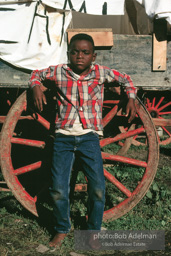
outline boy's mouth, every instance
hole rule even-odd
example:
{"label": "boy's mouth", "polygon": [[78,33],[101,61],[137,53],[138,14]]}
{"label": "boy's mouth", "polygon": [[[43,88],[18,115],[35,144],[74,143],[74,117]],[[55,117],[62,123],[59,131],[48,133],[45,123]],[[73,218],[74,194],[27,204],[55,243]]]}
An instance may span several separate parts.
{"label": "boy's mouth", "polygon": [[81,61],[77,61],[76,64],[78,65],[82,65],[85,64]]}

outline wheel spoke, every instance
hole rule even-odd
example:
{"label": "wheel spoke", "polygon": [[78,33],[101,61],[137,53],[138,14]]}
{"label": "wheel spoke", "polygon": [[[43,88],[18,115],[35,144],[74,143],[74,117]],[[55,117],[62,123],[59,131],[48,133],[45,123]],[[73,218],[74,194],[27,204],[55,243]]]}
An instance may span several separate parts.
{"label": "wheel spoke", "polygon": [[155,97],[153,98],[152,107],[154,108],[155,107],[155,103],[156,99]]}
{"label": "wheel spoke", "polygon": [[50,129],[50,123],[39,114],[34,112],[33,111],[32,115],[35,120],[41,124],[48,130]]}
{"label": "wheel spoke", "polygon": [[102,152],[102,158],[106,160],[116,161],[124,163],[133,165],[141,167],[147,167],[147,163],[144,161],[137,160],[135,159],[122,156],[109,154],[109,153]]}
{"label": "wheel spoke", "polygon": [[169,112],[159,112],[160,117],[162,115],[167,115],[171,114],[170,110]]}
{"label": "wheel spoke", "polygon": [[20,116],[18,120],[34,120],[34,118],[33,117],[29,115],[26,116],[22,115],[24,116]]}
{"label": "wheel spoke", "polygon": [[[129,137],[131,138],[127,138],[124,142],[125,143],[119,142],[118,143],[120,146],[121,144],[121,149],[116,153],[119,155],[125,155],[128,150],[130,147],[132,143],[133,139],[133,137]],[[134,130],[135,128],[135,124],[132,124],[129,129],[129,131]],[[127,131],[123,130],[123,134],[124,133]],[[121,131],[122,129],[122,127],[118,127],[120,128]]]}
{"label": "wheel spoke", "polygon": [[37,200],[37,196],[35,196],[34,198],[33,196],[33,200],[36,204]]}
{"label": "wheel spoke", "polygon": [[158,103],[155,107],[155,109],[157,109],[164,99],[164,97],[161,97],[161,98]]}
{"label": "wheel spoke", "polygon": [[135,137],[132,141],[132,144],[136,146],[140,146],[143,145],[144,146],[146,144],[137,140],[136,139],[137,138],[138,140],[138,136],[136,136],[136,138]]}
{"label": "wheel spoke", "polygon": [[166,119],[159,117],[161,118],[153,118],[153,121],[156,126],[171,126],[171,119]]}
{"label": "wheel spoke", "polygon": [[45,143],[44,141],[32,140],[27,139],[17,138],[12,137],[11,140],[12,143],[23,145],[30,146],[34,147],[43,148],[45,147]]}
{"label": "wheel spoke", "polygon": [[170,137],[171,135],[171,134],[166,128],[162,126],[162,128]]}
{"label": "wheel spoke", "polygon": [[103,119],[103,122],[102,120],[103,123],[104,128],[111,120],[116,114],[118,109],[118,105],[117,105],[111,110],[113,111],[111,111],[107,114],[106,115]]}
{"label": "wheel spoke", "polygon": [[114,138],[109,138],[100,140],[100,146],[103,147],[114,142],[116,142],[127,138],[132,137],[139,134],[144,132],[144,130],[145,132],[144,127],[141,127],[134,130],[128,131],[127,132],[116,135]]}
{"label": "wheel spoke", "polygon": [[149,99],[147,97],[147,107],[150,108],[151,108],[151,104]]}
{"label": "wheel spoke", "polygon": [[138,137],[138,135],[135,135],[133,138],[135,141]]}
{"label": "wheel spoke", "polygon": [[17,175],[19,175],[32,171],[41,167],[42,163],[43,162],[39,161],[38,162],[25,166],[14,170],[14,174]]}
{"label": "wheel spoke", "polygon": [[118,100],[106,100],[102,103],[105,104],[119,104],[120,101]]}
{"label": "wheel spoke", "polygon": [[131,197],[132,194],[130,190],[129,190],[120,182],[110,173],[105,169],[104,170],[104,176],[112,183],[122,192],[128,197]]}
{"label": "wheel spoke", "polygon": [[171,105],[171,102],[169,102],[167,103],[158,109],[159,112],[165,108]]}

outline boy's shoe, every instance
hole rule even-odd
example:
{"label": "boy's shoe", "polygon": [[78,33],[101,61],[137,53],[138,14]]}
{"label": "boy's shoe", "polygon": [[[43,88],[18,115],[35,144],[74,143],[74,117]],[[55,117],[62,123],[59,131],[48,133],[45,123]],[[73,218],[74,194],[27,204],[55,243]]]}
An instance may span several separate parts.
{"label": "boy's shoe", "polygon": [[53,238],[49,243],[49,246],[52,247],[60,247],[61,246],[64,239],[68,234],[66,233],[56,233],[56,234]]}

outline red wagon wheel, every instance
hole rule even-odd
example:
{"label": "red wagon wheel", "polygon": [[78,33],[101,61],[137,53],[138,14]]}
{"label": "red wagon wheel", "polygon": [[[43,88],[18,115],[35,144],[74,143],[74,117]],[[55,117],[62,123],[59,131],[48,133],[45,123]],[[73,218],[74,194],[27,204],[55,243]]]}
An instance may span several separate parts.
{"label": "red wagon wheel", "polygon": [[[137,116],[131,125],[137,128],[133,129],[128,126],[128,131],[124,133],[118,132],[117,125],[118,122],[126,126],[127,122],[126,118],[122,116],[117,116],[119,100],[115,102],[115,106],[107,113],[103,120],[104,126],[108,127],[110,121],[115,122],[110,129],[114,134],[110,137],[101,139],[100,144],[102,148],[102,155],[104,162],[104,174],[106,178],[106,203],[104,215],[104,221],[116,219],[129,211],[140,201],[147,191],[153,180],[157,169],[158,161],[158,143],[154,125],[149,114],[143,105],[136,99]],[[37,207],[41,199],[42,192],[47,185],[47,171],[49,168],[47,165],[49,155],[47,155],[49,146],[48,141],[49,131],[51,127],[50,122],[47,118],[49,111],[43,116],[27,108],[26,92],[24,92],[16,101],[10,110],[2,129],[1,144],[1,164],[2,172],[8,186],[12,191],[17,200],[27,209],[35,215],[38,215]],[[119,147],[119,142],[139,134],[145,136],[148,142],[147,150],[141,148],[135,152],[131,145],[126,157],[118,154]],[[86,184],[82,186],[77,183],[76,190],[83,189],[85,192]],[[143,150],[142,154],[139,153]]]}
{"label": "red wagon wheel", "polygon": [[[105,169],[105,163],[104,166],[104,174],[106,178],[110,183],[114,184],[117,188],[119,192],[115,197],[114,203],[114,207],[109,209],[104,212],[104,220],[111,220],[116,219],[120,217],[129,211],[141,200],[148,190],[154,178],[157,169],[158,161],[158,153],[159,155],[156,130],[150,115],[143,104],[137,99],[135,103],[136,103],[137,116],[128,127],[127,121],[124,122],[125,117],[121,115],[122,109],[118,109],[116,104],[116,114],[113,119],[118,125],[118,129],[119,133],[115,136],[111,136],[110,138],[101,139],[100,144],[102,148],[108,147],[109,152],[102,152],[103,161],[107,161],[107,167],[109,171]],[[141,147],[138,148],[131,144],[132,141],[135,136],[141,136],[143,141],[147,141],[147,145],[145,148]],[[113,150],[111,150],[113,143],[117,143],[118,147],[114,154]],[[106,115],[103,120],[105,126],[108,122],[108,118]],[[124,127],[124,133],[120,131],[120,127]],[[133,171],[135,175],[131,175]],[[130,183],[128,185],[127,179]],[[108,115],[110,117],[110,111]],[[123,151],[125,155],[123,157]],[[112,166],[112,172],[110,165]],[[115,200],[117,199],[119,203]],[[112,163],[115,162],[115,165]]]}
{"label": "red wagon wheel", "polygon": [[164,96],[163,96],[159,98],[153,97],[152,99],[148,98],[146,100],[146,107],[150,113],[153,118],[154,118],[154,122],[157,127],[159,134],[158,140],[160,145],[166,145],[170,143],[171,143],[171,101],[167,102],[167,101]]}

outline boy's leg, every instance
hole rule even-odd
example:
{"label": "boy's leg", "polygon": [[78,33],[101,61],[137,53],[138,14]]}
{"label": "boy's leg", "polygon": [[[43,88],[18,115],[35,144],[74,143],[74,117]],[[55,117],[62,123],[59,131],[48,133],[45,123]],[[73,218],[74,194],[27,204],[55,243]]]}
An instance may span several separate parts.
{"label": "boy's leg", "polygon": [[70,184],[70,177],[73,164],[74,160],[73,139],[72,136],[66,136],[61,134],[57,134],[54,143],[52,163],[51,174],[52,172],[52,183],[50,189],[50,194],[52,198],[53,204],[54,226],[56,233],[64,234],[68,233],[71,227],[70,222],[70,204],[69,200]]}
{"label": "boy's leg", "polygon": [[82,167],[83,165],[84,172],[88,180],[88,221],[87,226],[88,230],[100,230],[101,228],[102,221],[104,208],[105,198],[105,181],[103,169],[103,163],[101,155],[101,150],[100,148],[98,135],[92,132],[82,136],[82,143],[80,143],[80,145],[77,149],[77,155],[81,161]]}

